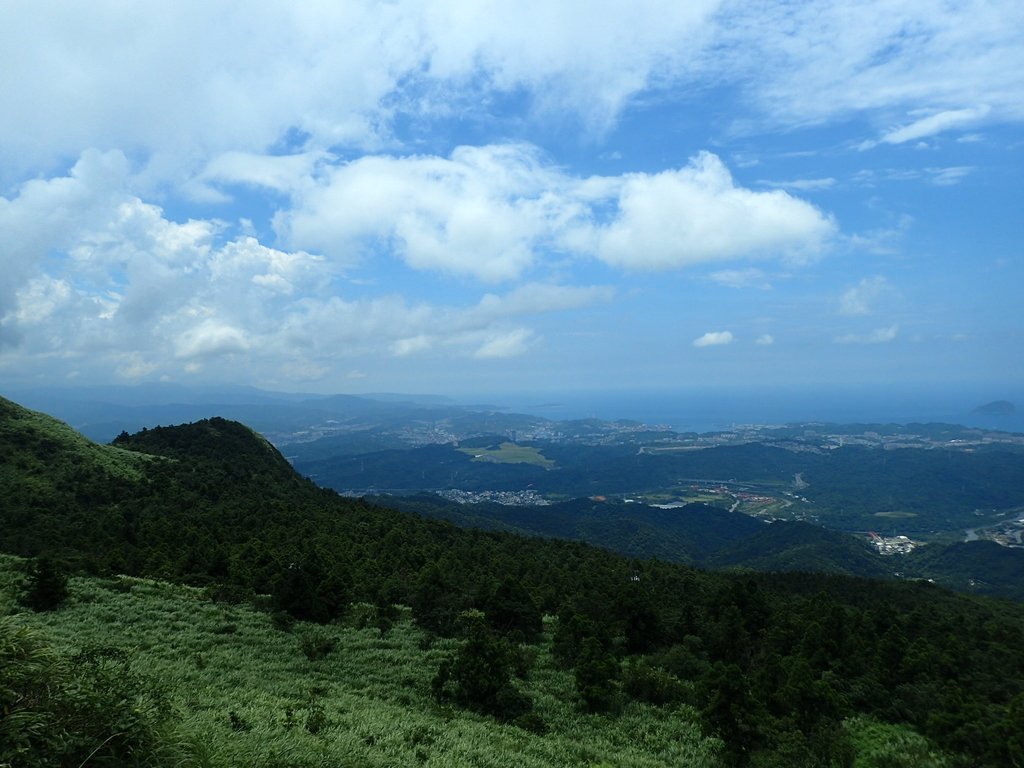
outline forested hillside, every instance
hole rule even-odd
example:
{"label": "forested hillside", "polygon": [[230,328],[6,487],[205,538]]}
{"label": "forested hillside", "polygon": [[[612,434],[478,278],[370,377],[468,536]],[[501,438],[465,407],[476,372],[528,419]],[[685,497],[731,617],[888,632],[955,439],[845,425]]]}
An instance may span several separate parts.
{"label": "forested hillside", "polygon": [[979,526],[991,513],[1024,506],[1024,484],[1013,480],[1024,476],[1024,452],[994,447],[976,452],[913,448],[886,450],[851,445],[833,450],[808,450],[802,445],[751,443],[681,451],[638,450],[637,445],[585,445],[537,441],[523,444],[539,452],[551,464],[503,463],[475,460],[473,456],[450,445],[434,445],[314,459],[300,458],[295,467],[324,485],[337,489],[422,491],[455,488],[473,491],[532,488],[540,492],[570,497],[654,492],[689,487],[695,480],[745,483],[778,491],[797,490],[807,499],[805,512],[825,526],[848,531],[875,530],[897,520],[902,532],[924,537]]}
{"label": "forested hillside", "polygon": [[[584,544],[469,530],[341,498],[297,476],[276,450],[245,426],[219,419],[120,436],[114,448],[91,445],[48,418],[3,401],[0,410],[0,451],[5,500],[0,516],[3,550],[109,578],[116,574],[165,578],[204,588],[211,598],[252,603],[269,614],[264,632],[306,632],[310,659],[329,652],[338,627],[358,620],[386,635],[408,607],[419,631],[446,639],[428,675],[409,678],[416,693],[396,703],[418,713],[468,710],[497,729],[516,728],[521,746],[575,728],[546,698],[560,695],[579,717],[638,718],[630,728],[643,730],[667,717],[691,718],[703,735],[681,734],[707,764],[777,766],[868,765],[869,736],[891,726],[930,740],[935,765],[1013,765],[1024,726],[1024,610],[1021,606],[952,594],[926,583],[873,582],[819,574],[760,575],[708,573],[655,560],[628,559]],[[38,701],[25,693],[40,684],[24,653],[15,653],[1,691],[8,716],[0,724],[22,749],[14,765],[80,764],[86,756],[39,736],[26,723],[49,722],[52,728],[69,713],[57,707],[34,713]],[[118,764],[112,750],[122,742],[111,735],[109,744],[97,743],[92,760]],[[655,748],[620,764],[668,765]],[[446,764],[439,746],[425,745],[420,763]],[[305,756],[266,764],[315,765],[319,757]],[[128,657],[149,652],[129,643],[118,647]],[[20,633],[17,614],[2,630],[10,637]],[[505,765],[497,755],[464,763]],[[338,712],[324,712],[325,723],[345,720]],[[324,624],[322,634],[311,633],[304,622]],[[699,738],[722,739],[721,750]],[[249,721],[236,711],[239,730]]]}

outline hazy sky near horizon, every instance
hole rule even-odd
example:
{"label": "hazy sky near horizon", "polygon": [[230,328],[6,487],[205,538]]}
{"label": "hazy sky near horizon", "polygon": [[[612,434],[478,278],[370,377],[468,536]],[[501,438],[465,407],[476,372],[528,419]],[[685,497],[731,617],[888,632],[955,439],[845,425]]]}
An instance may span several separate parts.
{"label": "hazy sky near horizon", "polygon": [[248,3],[12,2],[0,11],[0,380],[21,386],[156,381],[251,384],[275,389],[329,392],[465,392],[745,385],[1024,385],[1024,5],[1018,0],[965,1],[879,0],[750,3],[707,0],[358,2]]}

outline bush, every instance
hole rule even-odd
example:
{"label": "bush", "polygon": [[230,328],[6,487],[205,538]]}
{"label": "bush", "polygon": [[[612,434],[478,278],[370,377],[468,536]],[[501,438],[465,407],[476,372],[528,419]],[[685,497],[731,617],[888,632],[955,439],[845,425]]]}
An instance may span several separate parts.
{"label": "bush", "polygon": [[532,708],[531,700],[515,688],[511,681],[512,651],[504,641],[492,633],[483,621],[477,621],[469,627],[467,639],[452,660],[443,662],[432,684],[433,692],[440,698],[450,696],[462,706],[504,721],[513,721],[529,713]]}

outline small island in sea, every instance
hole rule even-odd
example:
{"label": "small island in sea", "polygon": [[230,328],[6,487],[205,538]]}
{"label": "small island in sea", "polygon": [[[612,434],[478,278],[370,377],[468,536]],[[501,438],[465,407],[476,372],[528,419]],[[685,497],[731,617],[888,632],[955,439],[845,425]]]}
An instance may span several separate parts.
{"label": "small island in sea", "polygon": [[1011,415],[1016,413],[1016,406],[1011,402],[1003,400],[998,400],[981,405],[974,409],[973,413],[977,414],[994,415]]}

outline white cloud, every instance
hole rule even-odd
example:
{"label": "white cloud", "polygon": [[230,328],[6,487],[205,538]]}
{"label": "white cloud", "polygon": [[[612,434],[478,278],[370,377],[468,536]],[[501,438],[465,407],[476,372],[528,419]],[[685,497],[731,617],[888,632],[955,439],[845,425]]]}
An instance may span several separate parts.
{"label": "white cloud", "polygon": [[79,232],[91,222],[109,214],[110,209],[129,199],[120,189],[127,175],[127,162],[122,154],[114,152],[105,154],[92,151],[83,154],[67,176],[48,180],[32,180],[22,185],[17,195],[9,199],[0,197],[0,230],[3,234],[3,241],[0,245],[0,319],[13,310],[16,293],[30,279],[35,276],[43,259],[53,252],[66,251],[77,244]]}
{"label": "white cloud", "polygon": [[206,320],[188,329],[175,341],[176,356],[180,358],[197,358],[216,357],[246,351],[250,345],[245,333],[240,329],[216,320]]}
{"label": "white cloud", "polygon": [[487,359],[506,358],[521,355],[527,350],[532,340],[533,333],[529,329],[518,328],[497,335],[484,341],[474,352],[473,356],[479,359]]}
{"label": "white cloud", "polygon": [[391,346],[392,352],[397,356],[405,356],[429,350],[433,346],[433,342],[429,336],[422,334],[396,340]]}
{"label": "white cloud", "polygon": [[630,97],[650,84],[671,78],[687,70],[702,47],[708,43],[707,22],[720,0],[697,0],[685,3],[668,3],[652,0],[630,3],[548,2],[536,0],[514,3],[491,3],[472,0],[468,2],[427,4],[427,36],[436,47],[430,58],[429,75],[446,82],[470,79],[482,71],[488,84],[505,92],[525,88],[536,98],[535,109],[563,114],[567,111],[580,115],[584,122],[599,130],[607,128]]}
{"label": "white cloud", "polygon": [[898,325],[893,325],[888,327],[876,329],[866,334],[856,334],[852,333],[834,338],[835,343],[844,344],[877,344],[891,342],[897,337],[898,331]]}
{"label": "white cloud", "polygon": [[292,184],[296,160],[271,163],[262,157],[271,146],[306,155],[337,147],[375,149],[393,142],[396,119],[481,118],[506,94],[525,98],[524,120],[581,122],[594,134],[608,129],[638,96],[717,83],[736,86],[748,113],[774,124],[801,125],[862,112],[924,114],[884,135],[883,141],[908,141],[977,122],[1024,119],[1024,13],[1018,0],[976,0],[939,6],[930,2],[874,0],[805,3],[641,0],[630,3],[526,0],[516,3],[346,0],[285,5],[197,3],[137,7],[128,15],[118,0],[97,0],[88,4],[7,5],[0,36],[0,164],[8,182],[50,168],[90,147],[117,147],[142,161],[154,182],[181,183],[206,170],[193,192],[216,197],[215,179],[280,186]]}
{"label": "white cloud", "polygon": [[52,316],[59,307],[67,303],[72,295],[71,287],[65,280],[44,275],[39,277],[32,278],[17,295],[17,304],[13,314],[13,319],[19,324],[29,325],[42,323]]}
{"label": "white cloud", "polygon": [[871,314],[875,303],[892,289],[886,278],[881,275],[862,279],[858,284],[849,288],[839,297],[839,314],[850,316]]}
{"label": "white cloud", "polygon": [[796,179],[785,181],[762,181],[761,183],[772,188],[789,189],[800,191],[819,191],[833,188],[836,184],[836,179],[830,177],[820,178]]}
{"label": "white cloud", "polygon": [[704,334],[692,342],[693,346],[698,348],[712,346],[728,345],[734,341],[734,337],[732,333],[728,331],[712,331]]}
{"label": "white cloud", "polygon": [[115,373],[120,377],[129,381],[138,380],[143,380],[151,376],[159,370],[159,366],[156,362],[144,359],[139,353],[127,353],[121,357],[121,362],[115,366]]}
{"label": "white cloud", "polygon": [[520,144],[477,148],[461,146],[448,158],[421,156],[398,158],[372,155],[329,170],[322,184],[299,193],[294,211],[280,215],[275,222],[280,232],[293,246],[323,252],[340,261],[381,250],[397,254],[412,267],[470,276],[490,282],[512,279],[527,271],[535,261],[535,250],[564,219],[575,215],[574,203],[561,198],[558,191],[568,183],[557,171],[544,167],[535,149]]}
{"label": "white cloud", "polygon": [[63,3],[44,12],[29,5],[6,7],[0,34],[0,160],[8,168],[44,165],[89,146],[115,146],[153,156],[152,169],[174,179],[227,152],[260,153],[291,130],[307,148],[379,145],[390,138],[390,120],[396,113],[431,116],[452,111],[464,115],[485,111],[492,92],[526,92],[539,113],[571,114],[595,131],[605,130],[635,93],[684,69],[705,42],[706,22],[719,0],[671,4],[650,0],[627,4],[553,3],[531,0],[511,4],[473,1],[434,3],[405,0],[384,4],[372,0],[314,1],[291,5],[196,3],[137,7],[128,15],[117,0],[97,0],[86,7]]}
{"label": "white cloud", "polygon": [[516,315],[541,313],[579,308],[601,302],[607,302],[613,298],[614,292],[613,288],[602,286],[572,286],[538,283],[521,285],[503,296],[488,293],[483,296],[475,310],[475,314],[482,318],[503,318]]}
{"label": "white cloud", "polygon": [[0,215],[8,238],[0,247],[7,268],[3,273],[3,339],[8,346],[4,367],[31,360],[41,365],[59,356],[82,370],[98,370],[128,379],[202,372],[247,376],[273,369],[278,378],[302,382],[329,374],[342,360],[368,356],[430,355],[485,360],[520,355],[539,341],[527,323],[540,314],[578,309],[613,299],[614,289],[606,286],[577,286],[551,282],[523,283],[503,293],[486,293],[457,305],[412,302],[398,295],[366,295],[372,288],[359,286],[363,298],[345,299],[336,266],[328,258],[307,252],[270,248],[248,233],[228,240],[223,224],[208,220],[168,221],[162,210],[125,191],[128,183],[119,154],[86,153],[68,176],[26,184],[11,200],[0,198]]}
{"label": "white cloud", "polygon": [[925,170],[930,176],[931,183],[937,186],[951,186],[957,184],[975,170],[969,166],[953,166],[942,168],[929,168]]}
{"label": "white cloud", "polygon": [[631,269],[673,269],[709,262],[768,256],[798,261],[820,254],[836,229],[833,221],[814,206],[781,191],[757,192],[737,186],[721,161],[713,153],[701,152],[683,169],[655,174],[629,174],[618,177],[573,178],[546,162],[538,150],[525,144],[457,148],[451,156],[367,157],[326,171],[324,182],[298,193],[294,210],[277,216],[277,229],[292,247],[326,253],[337,261],[393,252],[415,269],[439,271],[493,282],[518,278],[536,266],[543,252],[561,251],[580,256],[594,256],[611,265]]}
{"label": "white cloud", "polygon": [[214,157],[198,175],[188,190],[200,198],[212,198],[215,202],[223,193],[211,187],[239,184],[257,186],[281,192],[290,192],[308,183],[318,165],[334,158],[322,150],[288,155],[264,155],[247,152],[230,151]]}
{"label": "white cloud", "polygon": [[679,268],[700,263],[755,257],[780,257],[794,261],[800,261],[819,254],[836,230],[834,223],[815,207],[782,191],[756,192],[736,186],[729,172],[715,155],[702,151],[686,168],[651,175],[633,174],[624,177],[619,198],[619,213],[611,223],[597,231],[596,251],[600,259],[612,265],[635,269],[662,269]]}
{"label": "white cloud", "polygon": [[755,343],[762,346],[769,346],[774,344],[774,338],[771,334],[763,334],[756,339]]}
{"label": "white cloud", "polygon": [[987,105],[978,107],[943,111],[917,120],[909,124],[887,132],[878,140],[883,143],[898,144],[928,137],[948,130],[966,127],[975,124],[985,118],[991,110]]}
{"label": "white cloud", "polygon": [[[895,139],[909,140],[974,120],[1024,120],[1024,7],[1016,0],[973,0],[945,5],[915,0],[895,3],[888,0],[833,1],[796,4],[786,2],[728,3],[717,17],[716,47],[706,49],[706,72],[733,77],[742,72],[747,97],[761,106],[765,121],[775,125],[807,125],[857,114],[890,114],[893,109],[909,113],[926,110],[929,114],[892,132]],[[989,113],[976,106],[963,115],[964,105],[988,105]]]}

